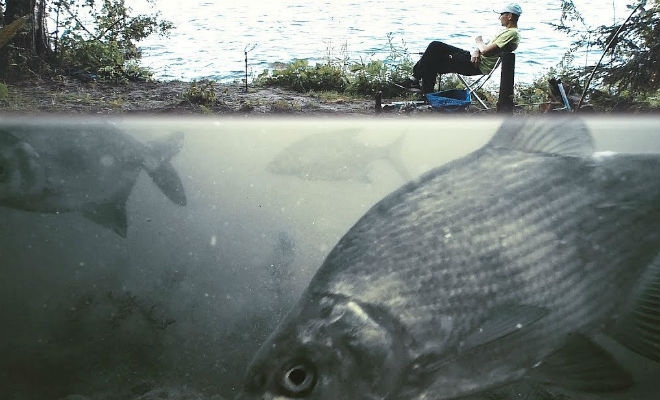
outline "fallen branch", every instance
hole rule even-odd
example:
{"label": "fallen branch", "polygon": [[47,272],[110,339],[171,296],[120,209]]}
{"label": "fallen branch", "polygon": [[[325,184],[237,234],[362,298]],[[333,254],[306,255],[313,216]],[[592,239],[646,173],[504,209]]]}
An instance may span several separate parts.
{"label": "fallen branch", "polygon": [[0,50],[11,41],[11,40],[17,33],[23,25],[30,17],[26,15],[17,19],[1,29],[0,32]]}

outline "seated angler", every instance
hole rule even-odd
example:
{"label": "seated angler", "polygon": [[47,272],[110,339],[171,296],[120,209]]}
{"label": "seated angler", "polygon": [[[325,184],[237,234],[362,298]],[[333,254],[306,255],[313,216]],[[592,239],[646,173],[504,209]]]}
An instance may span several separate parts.
{"label": "seated angler", "polygon": [[518,46],[520,39],[517,23],[522,11],[520,6],[514,2],[498,10],[501,25],[505,27],[493,40],[486,44],[480,35],[475,38],[477,48],[471,52],[437,41],[430,43],[420,59],[413,68],[413,75],[406,83],[407,87],[422,89],[423,93],[433,92],[436,79],[438,74],[449,73],[457,73],[463,75],[481,75],[488,74],[494,67],[501,53],[514,51]]}

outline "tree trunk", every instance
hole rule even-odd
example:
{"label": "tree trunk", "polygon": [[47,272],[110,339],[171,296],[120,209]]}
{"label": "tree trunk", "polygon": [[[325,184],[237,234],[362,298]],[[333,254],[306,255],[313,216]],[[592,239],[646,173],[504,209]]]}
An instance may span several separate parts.
{"label": "tree trunk", "polygon": [[15,36],[12,42],[12,46],[7,46],[0,51],[0,79],[8,79],[17,78],[29,71],[34,72],[40,71],[51,52],[49,46],[45,19],[46,15],[46,0],[6,0],[4,15],[4,23],[8,24],[21,17],[29,15],[30,19],[25,28]]}

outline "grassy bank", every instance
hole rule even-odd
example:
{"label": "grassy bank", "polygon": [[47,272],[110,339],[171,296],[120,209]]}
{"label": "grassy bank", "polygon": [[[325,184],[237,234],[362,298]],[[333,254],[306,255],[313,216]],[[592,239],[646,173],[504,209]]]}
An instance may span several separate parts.
{"label": "grassy bank", "polygon": [[[95,114],[148,113],[221,114],[373,114],[375,93],[382,92],[384,102],[418,100],[420,95],[411,93],[395,85],[410,75],[413,63],[408,58],[396,54],[386,59],[354,62],[348,60],[327,62],[313,65],[303,60],[296,60],[264,72],[252,80],[246,93],[243,82],[222,83],[205,80],[190,82],[163,82],[147,80],[118,82],[109,82],[102,79],[85,80],[63,75],[55,75],[9,83],[0,83],[0,112],[19,113],[78,113]],[[551,112],[562,107],[561,99],[552,94],[548,80],[553,77],[561,79],[573,104],[578,103],[582,89],[579,78],[571,70],[548,70],[531,83],[516,83],[514,101],[517,113],[533,114]],[[596,112],[660,112],[660,92],[640,94],[617,93],[609,88],[594,86],[587,97],[586,109]],[[498,98],[499,72],[496,71],[490,81],[476,93],[492,108],[488,112],[493,112]],[[436,89],[445,90],[464,87],[454,74],[446,74],[438,81]],[[470,111],[483,112],[479,104],[474,100]]]}
{"label": "grassy bank", "polygon": [[[376,92],[382,92],[383,97],[398,100],[411,99],[410,93],[396,85],[412,74],[412,63],[408,57],[402,57],[398,63],[392,57],[382,61],[327,63],[312,65],[303,60],[295,60],[276,69],[265,71],[255,79],[255,85],[281,87],[304,93],[320,93],[329,92],[342,95],[366,98],[373,98]],[[515,87],[514,102],[521,113],[543,113],[552,111],[563,106],[561,98],[553,94],[549,82],[551,78],[560,79],[565,87],[569,101],[574,106],[579,102],[582,91],[582,84],[576,70],[566,69],[551,69],[542,73],[532,83],[517,83]],[[660,112],[660,91],[648,93],[619,93],[607,86],[593,85],[588,93],[585,110],[599,112]],[[491,107],[495,107],[499,93],[499,73],[497,70],[491,79],[476,93]],[[436,90],[466,89],[455,74],[446,74],[436,83]]]}

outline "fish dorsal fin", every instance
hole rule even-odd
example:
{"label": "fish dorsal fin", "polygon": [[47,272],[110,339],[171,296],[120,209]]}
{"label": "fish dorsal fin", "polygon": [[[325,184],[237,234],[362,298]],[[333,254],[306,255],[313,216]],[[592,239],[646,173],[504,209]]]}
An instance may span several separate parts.
{"label": "fish dorsal fin", "polygon": [[485,321],[472,333],[463,341],[461,348],[466,349],[471,349],[497,340],[516,332],[520,332],[547,314],[547,309],[541,307],[530,305],[507,305],[499,308],[492,313],[492,316]]}
{"label": "fish dorsal fin", "polygon": [[537,367],[532,369],[529,375],[534,380],[544,383],[549,383],[563,388],[585,392],[606,392],[622,390],[632,385],[633,381],[629,373],[619,365],[615,359],[602,348],[587,338],[579,334],[571,334],[567,340],[564,346],[544,359]]}
{"label": "fish dorsal fin", "polygon": [[640,293],[635,300],[632,306],[632,311],[622,317],[608,334],[620,343],[636,353],[655,361],[660,361],[660,256],[656,256],[649,269],[643,278]]}
{"label": "fish dorsal fin", "polygon": [[111,202],[110,203],[96,204],[90,204],[83,206],[81,212],[83,216],[102,226],[110,229],[122,237],[125,238],[127,234],[127,219],[125,207],[125,203]]}
{"label": "fish dorsal fin", "polygon": [[590,156],[594,151],[593,141],[590,133],[584,122],[576,118],[510,118],[504,121],[488,145],[495,148],[503,148],[525,152],[554,154],[568,156]]}

